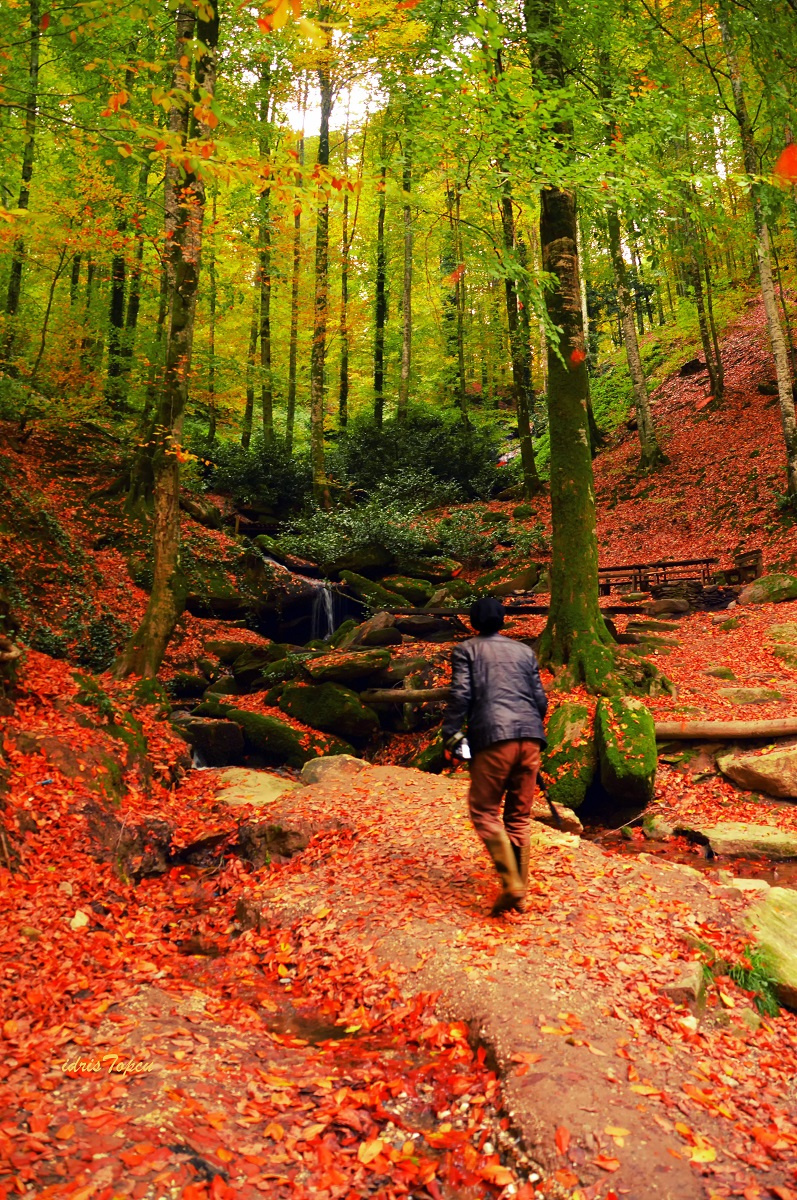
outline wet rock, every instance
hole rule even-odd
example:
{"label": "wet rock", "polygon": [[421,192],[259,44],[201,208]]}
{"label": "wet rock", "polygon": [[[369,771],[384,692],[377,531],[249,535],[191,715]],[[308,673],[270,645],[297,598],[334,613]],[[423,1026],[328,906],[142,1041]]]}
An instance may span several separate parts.
{"label": "wet rock", "polygon": [[554,711],[549,720],[547,731],[548,745],[543,753],[542,766],[546,779],[546,789],[551,801],[573,810],[578,809],[584,801],[586,792],[596,773],[598,760],[595,736],[587,707],[577,702],[565,702]]}
{"label": "wet rock", "polygon": [[743,588],[738,598],[740,604],[754,604],[782,602],[797,598],[797,577],[782,573],[762,576]]}
{"label": "wet rock", "polygon": [[773,826],[755,825],[742,822],[721,822],[714,825],[690,825],[688,832],[696,833],[706,840],[714,853],[718,855],[774,860],[778,861],[797,857],[797,833],[784,832]]}
{"label": "wet rock", "polygon": [[646,837],[650,840],[659,841],[664,841],[675,835],[675,826],[659,815],[651,814],[646,814],[643,818],[642,827]]}
{"label": "wet rock", "polygon": [[192,717],[174,724],[180,734],[184,736],[203,765],[211,767],[224,767],[234,762],[242,756],[244,749],[243,735],[239,726],[230,720]]}
{"label": "wet rock", "polygon": [[761,754],[733,752],[720,756],[717,761],[720,771],[733,782],[745,789],[787,799],[797,799],[797,745],[765,751]]}
{"label": "wet rock", "polygon": [[335,783],[357,776],[369,768],[369,764],[364,760],[345,754],[336,754],[314,759],[303,766],[300,777],[302,785],[309,786],[316,784]]}
{"label": "wet rock", "polygon": [[759,946],[765,953],[777,982],[778,995],[782,1003],[792,1008],[797,1008],[797,892],[791,889],[772,887],[763,902],[754,907],[748,915],[747,922]]}
{"label": "wet rock", "polygon": [[657,765],[657,757],[654,722],[650,712],[642,702],[633,698],[615,697],[599,699],[595,716],[595,727],[601,782],[608,794],[619,800],[644,805],[652,799]]}
{"label": "wet rock", "polygon": [[705,1000],[706,980],[702,965],[699,961],[692,961],[687,963],[679,964],[679,968],[674,978],[659,989],[661,993],[671,999],[675,1004],[688,1005],[694,1009],[700,1008]]}
{"label": "wet rock", "polygon": [[782,694],[774,689],[762,688],[720,688],[717,693],[721,698],[735,705],[745,705],[766,703],[783,699]]}
{"label": "wet rock", "polygon": [[356,693],[336,683],[327,682],[316,685],[289,684],[282,691],[278,704],[283,711],[315,729],[359,740],[371,737],[379,728],[379,722],[375,712],[361,702]]}
{"label": "wet rock", "polygon": [[314,658],[306,663],[306,671],[315,683],[327,682],[346,683],[365,679],[390,665],[390,653],[384,649],[375,648],[361,651],[338,651]]}

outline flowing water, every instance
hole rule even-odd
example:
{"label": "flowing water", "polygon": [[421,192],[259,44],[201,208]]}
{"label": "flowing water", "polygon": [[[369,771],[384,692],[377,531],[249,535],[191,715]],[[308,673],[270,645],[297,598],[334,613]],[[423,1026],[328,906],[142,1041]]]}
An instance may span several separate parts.
{"label": "flowing water", "polygon": [[313,603],[312,614],[312,639],[327,640],[335,630],[334,599],[331,586],[326,580],[319,584]]}

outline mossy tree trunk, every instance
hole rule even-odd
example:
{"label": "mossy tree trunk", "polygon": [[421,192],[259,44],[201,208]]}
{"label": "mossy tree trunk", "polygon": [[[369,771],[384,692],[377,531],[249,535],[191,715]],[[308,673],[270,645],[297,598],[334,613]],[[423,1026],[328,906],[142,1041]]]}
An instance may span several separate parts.
{"label": "mossy tree trunk", "polygon": [[377,183],[377,227],[376,250],[374,349],[373,370],[374,418],[376,425],[382,427],[384,415],[384,373],[385,327],[387,316],[387,264],[385,238],[387,154],[387,134],[383,128],[380,151],[380,171]]}
{"label": "mossy tree trunk", "polygon": [[[184,604],[185,584],[179,561],[180,540],[179,501],[182,422],[188,395],[205,202],[204,179],[171,163],[167,168],[165,196],[165,225],[171,236],[166,239],[169,274],[170,321],[163,383],[152,428],[152,473],[154,482],[153,581],[149,602],[142,620],[117,663],[115,672],[120,678],[130,674],[151,677],[156,674]],[[179,134],[183,146],[189,138],[206,136],[210,130],[194,116],[195,109],[208,109],[214,94],[219,21],[215,0],[197,18],[193,10],[179,9],[176,14],[177,66],[175,72],[175,93],[179,98],[170,115],[170,127]]]}
{"label": "mossy tree trunk", "polygon": [[[264,443],[272,446],[274,439],[271,318],[272,268],[271,186],[265,186],[260,193],[258,219],[258,272],[260,295],[260,331],[261,411]],[[269,158],[270,150],[269,108],[270,104],[270,71],[268,65],[261,67],[259,114],[259,157],[264,170]]]}
{"label": "mossy tree trunk", "polygon": [[412,340],[412,285],[413,263],[413,218],[410,198],[412,186],[412,167],[410,147],[408,143],[404,148],[405,154],[402,177],[402,189],[404,197],[403,212],[403,277],[402,300],[402,338],[400,379],[398,397],[397,417],[399,421],[406,420],[408,408],[411,366]]}
{"label": "mossy tree trunk", "polygon": [[[550,476],[552,523],[551,597],[549,615],[539,649],[540,662],[554,669],[567,668],[568,680],[585,682],[591,690],[602,690],[614,666],[612,640],[600,612],[598,597],[598,561],[594,488],[588,421],[588,390],[578,262],[576,197],[572,190],[559,186],[544,188],[541,194],[540,235],[543,269],[555,278],[558,286],[546,293],[546,306],[551,323],[560,330],[558,346],[548,345],[548,402],[551,463]],[[564,71],[558,42],[551,36],[556,16],[553,0],[524,0],[524,16],[531,58],[539,86],[557,90],[564,88]],[[558,121],[554,129],[562,154],[573,141],[570,121]]]}
{"label": "mossy tree trunk", "polygon": [[[302,203],[298,197],[294,202],[294,218],[292,252],[291,299],[290,318],[288,383],[286,407],[286,429],[285,440],[287,453],[292,454],[294,433],[297,386],[299,303],[301,264],[301,237]],[[305,78],[302,100],[302,123],[298,149],[298,182],[303,185],[304,175],[305,147],[305,122],[309,84]]]}

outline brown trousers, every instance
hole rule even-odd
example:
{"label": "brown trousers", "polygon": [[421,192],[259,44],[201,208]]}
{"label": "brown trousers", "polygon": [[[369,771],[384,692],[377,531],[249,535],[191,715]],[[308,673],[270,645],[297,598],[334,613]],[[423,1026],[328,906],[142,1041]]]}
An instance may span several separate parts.
{"label": "brown trousers", "polygon": [[504,828],[512,843],[521,846],[529,837],[530,814],[541,757],[541,745],[536,739],[501,741],[474,754],[470,769],[469,812],[472,823],[478,835],[484,840],[494,836]]}

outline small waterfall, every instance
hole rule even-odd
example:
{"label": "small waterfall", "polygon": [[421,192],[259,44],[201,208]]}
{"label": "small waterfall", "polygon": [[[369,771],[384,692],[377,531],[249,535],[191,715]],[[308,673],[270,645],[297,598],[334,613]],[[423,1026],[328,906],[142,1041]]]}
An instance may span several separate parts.
{"label": "small waterfall", "polygon": [[202,755],[194,748],[192,751],[192,768],[196,770],[201,770],[208,769],[208,766]]}
{"label": "small waterfall", "polygon": [[334,609],[334,600],[331,585],[326,581],[319,583],[313,603],[312,614],[312,629],[311,636],[313,640],[327,640],[335,630]]}

